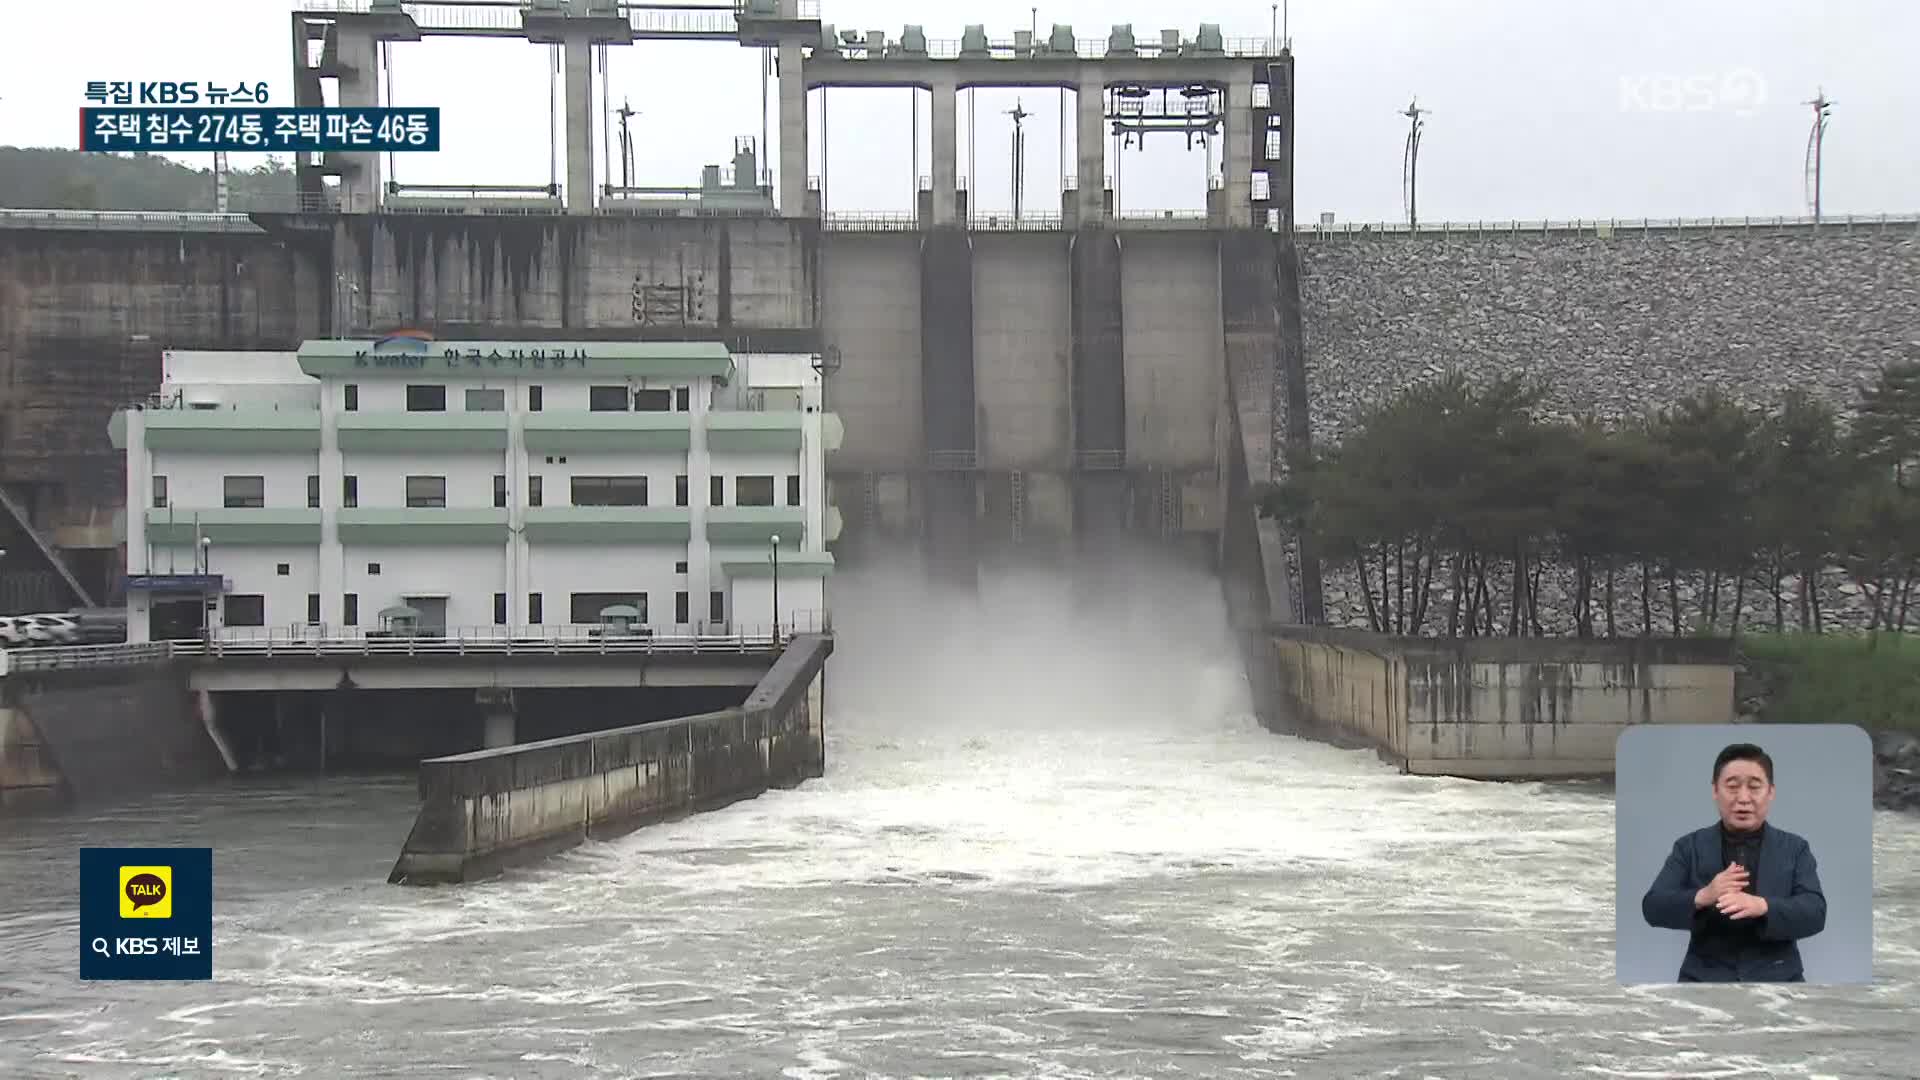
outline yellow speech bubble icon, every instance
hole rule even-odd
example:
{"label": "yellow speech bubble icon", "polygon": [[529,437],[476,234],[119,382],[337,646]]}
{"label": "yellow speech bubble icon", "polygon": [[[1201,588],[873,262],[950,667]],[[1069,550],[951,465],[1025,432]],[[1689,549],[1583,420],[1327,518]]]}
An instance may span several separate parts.
{"label": "yellow speech bubble icon", "polygon": [[119,873],[119,909],[121,918],[145,918],[168,919],[172,917],[172,868],[168,866],[121,866]]}

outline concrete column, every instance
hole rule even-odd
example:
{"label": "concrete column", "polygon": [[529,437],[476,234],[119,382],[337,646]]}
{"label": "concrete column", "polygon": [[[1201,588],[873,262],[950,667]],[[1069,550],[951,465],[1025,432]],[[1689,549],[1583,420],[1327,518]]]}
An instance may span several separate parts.
{"label": "concrete column", "polygon": [[[380,106],[378,40],[369,29],[352,25],[349,19],[337,25],[337,51],[342,70],[338,83],[339,105],[346,108],[361,107],[368,108]],[[328,155],[346,166],[340,179],[345,211],[359,213],[373,212],[379,204],[383,185],[380,154],[365,152],[349,152]]]}
{"label": "concrete column", "polygon": [[785,42],[777,50],[779,142],[779,209],[782,215],[792,217],[804,216],[806,210],[808,143],[807,93],[804,78],[801,46],[796,42]]}
{"label": "concrete column", "polygon": [[937,227],[957,225],[957,80],[950,71],[943,70],[932,79],[931,96],[931,176],[932,224]]}
{"label": "concrete column", "polygon": [[1240,67],[1228,79],[1225,96],[1224,144],[1225,221],[1228,228],[1243,228],[1252,226],[1252,167],[1254,147],[1253,112],[1253,73],[1250,68]]}
{"label": "concrete column", "polygon": [[351,632],[345,625],[344,596],[344,551],[339,539],[339,517],[342,506],[344,469],[337,437],[337,418],[344,394],[344,382],[329,379],[321,381],[320,423],[321,440],[317,468],[320,481],[322,525],[318,561],[318,591],[322,597],[321,616],[331,635],[344,636]]}
{"label": "concrete column", "polygon": [[529,463],[524,444],[526,382],[513,382],[507,389],[507,407],[509,427],[509,445],[506,455],[506,466],[509,519],[507,592],[508,596],[507,615],[510,628],[528,625],[528,596],[531,591],[528,572],[529,552],[524,532],[529,498]]}
{"label": "concrete column", "polygon": [[[152,506],[152,459],[145,442],[144,410],[129,408],[125,413],[125,435],[126,457],[128,463],[125,501],[127,574],[132,575],[152,573],[147,537],[146,523],[147,509]],[[150,592],[129,590],[127,597],[127,641],[132,642],[150,641]]]}
{"label": "concrete column", "polygon": [[[720,587],[712,569],[711,551],[706,535],[712,467],[707,442],[707,420],[715,387],[711,380],[703,380],[690,397],[692,435],[687,456],[688,498],[690,517],[690,532],[687,548],[686,588],[689,594],[689,618],[696,628],[709,617],[709,594]],[[744,372],[736,376],[744,381]]]}
{"label": "concrete column", "polygon": [[483,743],[485,749],[494,749],[512,746],[516,741],[516,715],[511,709],[498,706],[489,706],[485,714]]}
{"label": "concrete column", "polygon": [[1104,193],[1105,189],[1104,150],[1106,131],[1104,112],[1104,84],[1096,69],[1088,66],[1079,81],[1076,94],[1077,132],[1076,147],[1078,186],[1078,210],[1080,227],[1084,227],[1105,219]]}
{"label": "concrete column", "polygon": [[799,455],[802,505],[805,511],[806,531],[801,550],[811,553],[821,553],[826,551],[826,496],[824,463],[826,450],[824,433],[825,419],[822,398],[822,378],[818,374],[808,373],[802,392],[802,405],[806,418],[803,430],[803,444]]}
{"label": "concrete column", "polygon": [[569,35],[563,44],[564,118],[566,181],[564,195],[566,212],[577,214],[591,213],[595,208],[592,63],[591,38],[584,35]]}
{"label": "concrete column", "polygon": [[[218,722],[217,698],[212,692],[205,690],[195,691],[197,700],[196,704],[205,729],[220,755],[229,773],[240,772],[240,763]],[[280,698],[276,694],[275,703],[278,710]]]}

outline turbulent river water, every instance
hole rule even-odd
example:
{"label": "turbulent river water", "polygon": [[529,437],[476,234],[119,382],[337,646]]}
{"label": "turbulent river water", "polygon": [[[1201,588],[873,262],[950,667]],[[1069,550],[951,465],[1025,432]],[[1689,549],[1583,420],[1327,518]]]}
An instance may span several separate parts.
{"label": "turbulent river water", "polygon": [[[1218,607],[1206,582],[1165,573],[1096,615],[1080,611],[1047,579],[992,581],[976,606],[891,579],[836,582],[827,777],[790,790],[584,848],[481,886],[416,890],[383,884],[415,810],[411,777],[252,781],[19,825],[0,833],[0,1077],[292,1076],[621,1077],[1914,1077],[1920,1074],[1920,821],[1876,815],[1876,984],[1857,988],[1622,988],[1613,979],[1612,797],[1605,788],[1402,777],[1371,755],[1267,733],[1251,719]],[[216,866],[216,980],[198,984],[83,984],[76,979],[78,845],[211,844]]]}

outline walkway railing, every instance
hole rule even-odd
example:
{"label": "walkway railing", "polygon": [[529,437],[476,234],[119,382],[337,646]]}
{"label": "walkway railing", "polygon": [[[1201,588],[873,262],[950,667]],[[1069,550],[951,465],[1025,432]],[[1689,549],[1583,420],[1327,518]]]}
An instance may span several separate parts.
{"label": "walkway railing", "polygon": [[18,672],[42,672],[154,665],[168,662],[174,655],[172,642],[43,647],[0,651],[0,676]]}
{"label": "walkway railing", "polygon": [[1822,233],[1891,232],[1920,231],[1920,213],[1864,215],[1825,215],[1817,220],[1809,216],[1739,217],[1727,218],[1601,219],[1423,222],[1416,228],[1402,222],[1295,223],[1295,235],[1302,237],[1408,236],[1553,235],[1580,235],[1612,237],[1683,232],[1700,234],[1793,231],[1818,231]]}
{"label": "walkway railing", "polygon": [[[606,635],[595,638],[579,637],[433,636],[224,639],[172,642],[174,657],[244,658],[359,657],[537,656],[746,654],[766,652],[777,648],[774,634],[766,632],[719,635]],[[781,642],[793,636],[791,629],[780,634]]]}
{"label": "walkway railing", "polygon": [[737,625],[726,632],[681,634],[607,633],[586,625],[521,628],[488,627],[456,629],[434,635],[335,634],[318,627],[311,632],[229,629],[211,640],[193,639],[127,644],[43,647],[0,651],[0,674],[110,668],[158,664],[186,658],[417,657],[497,656],[705,655],[758,654],[775,650],[801,634],[831,633],[831,618],[822,612],[798,612],[776,630],[767,624]]}

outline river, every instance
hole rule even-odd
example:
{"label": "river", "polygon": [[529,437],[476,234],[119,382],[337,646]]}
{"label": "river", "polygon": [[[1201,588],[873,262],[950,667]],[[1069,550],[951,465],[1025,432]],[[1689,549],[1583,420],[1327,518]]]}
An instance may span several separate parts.
{"label": "river", "polygon": [[[415,810],[411,777],[255,781],[7,827],[0,850],[0,1076],[856,1077],[1914,1077],[1920,952],[1920,821],[1877,814],[1877,984],[1859,988],[1621,988],[1613,979],[1613,825],[1605,787],[1405,778],[1371,756],[1264,732],[1250,717],[1211,585],[1163,572],[1095,616],[1075,616],[1059,585],[1042,578],[993,581],[978,605],[933,597],[896,575],[836,582],[827,775],[800,788],[590,846],[479,886],[412,890],[383,883]],[[199,984],[80,984],[75,906],[78,845],[211,844],[216,865],[216,980]]]}

